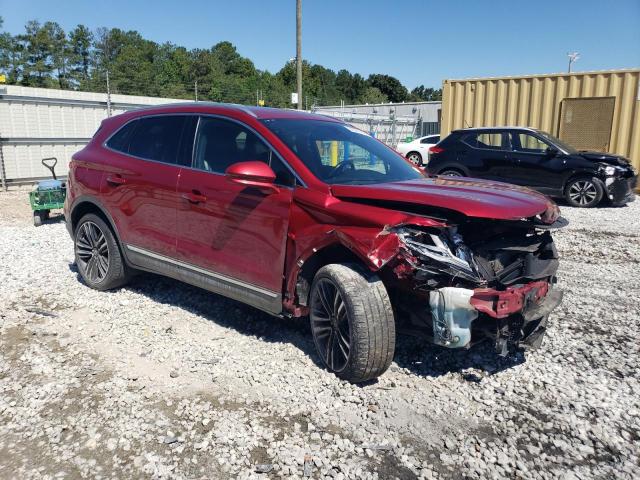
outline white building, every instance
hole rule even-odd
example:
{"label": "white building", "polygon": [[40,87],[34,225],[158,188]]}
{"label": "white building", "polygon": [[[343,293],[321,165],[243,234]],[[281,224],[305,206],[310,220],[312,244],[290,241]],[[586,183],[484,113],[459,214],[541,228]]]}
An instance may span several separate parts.
{"label": "white building", "polygon": [[[50,172],[41,165],[41,158],[56,157],[59,161],[55,172],[62,177],[67,175],[69,162],[72,154],[81,149],[91,138],[104,118],[108,116],[107,95],[102,93],[82,92],[6,85],[0,87],[0,178],[4,187],[9,184],[31,183],[38,179],[50,176]],[[185,101],[186,100],[112,94],[111,99],[111,116],[128,110],[150,105]]]}
{"label": "white building", "polygon": [[313,112],[341,119],[371,134],[382,141],[393,147],[408,137],[417,137],[440,132],[440,123],[442,102],[437,101],[429,102],[412,102],[350,105],[326,106],[314,107]]}

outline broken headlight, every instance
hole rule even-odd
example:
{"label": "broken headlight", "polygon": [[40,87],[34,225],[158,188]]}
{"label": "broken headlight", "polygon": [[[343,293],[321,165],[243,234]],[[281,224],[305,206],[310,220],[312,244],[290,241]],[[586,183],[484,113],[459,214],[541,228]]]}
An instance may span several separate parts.
{"label": "broken headlight", "polygon": [[457,233],[456,227],[449,227],[448,229],[437,232],[431,232],[407,228],[403,228],[397,233],[408,249],[418,256],[426,260],[432,260],[433,266],[440,265],[445,266],[445,269],[437,269],[442,273],[446,273],[454,276],[458,275],[475,280],[479,279],[476,265],[472,253],[464,243],[462,236]]}

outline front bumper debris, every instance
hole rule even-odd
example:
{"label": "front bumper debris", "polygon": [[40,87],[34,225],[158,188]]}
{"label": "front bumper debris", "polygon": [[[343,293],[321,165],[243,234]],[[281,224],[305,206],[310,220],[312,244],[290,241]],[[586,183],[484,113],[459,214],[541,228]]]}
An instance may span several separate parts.
{"label": "front bumper debris", "polygon": [[607,177],[605,180],[607,195],[610,201],[615,204],[623,204],[633,202],[635,199],[635,195],[634,191],[637,186],[637,175],[633,175],[631,176]]}
{"label": "front bumper debris", "polygon": [[479,311],[488,315],[494,318],[504,318],[515,313],[521,312],[526,309],[532,304],[537,303],[546,296],[549,289],[549,283],[546,281],[538,281],[517,287],[510,287],[503,291],[488,288],[476,289],[470,300],[470,304]]}
{"label": "front bumper debris", "polygon": [[[450,348],[459,348],[471,346],[474,322],[479,321],[484,324],[484,329],[489,336],[495,338],[496,349],[499,354],[505,355],[521,346],[535,348],[541,344],[546,328],[547,317],[562,301],[562,291],[552,287],[548,281],[535,281],[530,283],[500,291],[488,288],[468,289],[464,288],[446,287],[431,291],[429,299],[431,311],[434,343]],[[486,331],[488,324],[492,325],[491,331]]]}

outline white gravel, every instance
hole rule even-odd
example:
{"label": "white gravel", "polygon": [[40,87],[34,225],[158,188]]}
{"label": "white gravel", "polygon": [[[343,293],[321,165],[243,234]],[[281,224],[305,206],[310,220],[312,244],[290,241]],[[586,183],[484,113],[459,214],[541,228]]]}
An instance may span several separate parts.
{"label": "white gravel", "polygon": [[72,243],[61,220],[33,228],[25,192],[0,193],[0,478],[305,478],[540,478],[640,478],[640,202],[618,209],[561,209],[572,225],[555,236],[561,253],[560,285],[565,291],[564,303],[554,315],[542,350],[500,361],[486,345],[466,351],[448,351],[401,336],[392,368],[375,383],[359,387],[338,380],[319,366],[306,322],[278,320],[243,305],[171,280],[143,274],[129,287],[110,293],[94,292],[80,282],[73,262]]}

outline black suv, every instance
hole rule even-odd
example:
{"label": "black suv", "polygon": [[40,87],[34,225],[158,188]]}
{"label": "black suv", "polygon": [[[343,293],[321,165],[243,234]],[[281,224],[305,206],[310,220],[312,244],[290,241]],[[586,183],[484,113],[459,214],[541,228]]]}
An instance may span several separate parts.
{"label": "black suv", "polygon": [[427,170],[430,174],[474,177],[507,182],[532,188],[553,197],[564,197],[571,206],[582,207],[592,207],[598,205],[605,196],[614,205],[618,206],[634,200],[634,189],[637,183],[637,176],[627,159],[611,154],[583,151],[579,151],[545,132],[525,127],[495,127],[456,130],[431,149]]}

